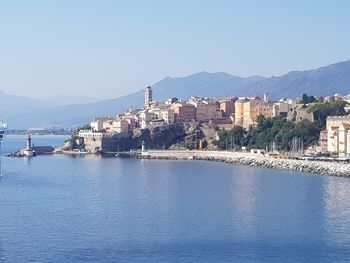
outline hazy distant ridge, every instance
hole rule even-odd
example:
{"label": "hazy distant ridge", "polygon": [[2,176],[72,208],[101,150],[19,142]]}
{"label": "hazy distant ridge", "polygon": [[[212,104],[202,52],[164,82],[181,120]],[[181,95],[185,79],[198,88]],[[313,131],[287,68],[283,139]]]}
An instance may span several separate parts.
{"label": "hazy distant ridge", "polygon": [[[275,99],[284,98],[295,98],[304,93],[315,95],[325,96],[337,93],[346,94],[350,93],[350,61],[345,61],[316,69],[305,71],[292,71],[284,75],[278,77],[264,78],[259,76],[255,76],[244,78],[233,76],[223,72],[216,73],[200,72],[189,76],[178,78],[174,78],[168,77],[158,82],[153,85],[154,93],[155,100],[164,100],[170,97],[188,98],[192,96],[213,97],[262,95],[266,91],[270,93],[271,98]],[[143,89],[138,92],[118,98],[97,102],[55,107],[45,102],[17,96],[12,96],[0,93],[0,112],[8,117],[9,123],[12,127],[25,127],[47,125],[59,125],[68,126],[88,122],[93,116],[108,115],[114,116],[117,112],[126,110],[131,106],[140,108],[143,104]]]}

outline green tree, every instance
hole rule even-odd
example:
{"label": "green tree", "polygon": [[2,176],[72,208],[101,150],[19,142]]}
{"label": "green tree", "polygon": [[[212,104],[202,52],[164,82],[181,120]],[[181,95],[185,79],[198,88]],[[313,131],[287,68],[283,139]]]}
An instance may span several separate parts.
{"label": "green tree", "polygon": [[347,115],[347,114],[344,108],[345,107],[347,103],[343,101],[332,101],[334,102],[320,103],[316,103],[315,105],[311,106],[309,110],[308,111],[313,113],[316,120],[320,126],[324,129],[326,125],[326,120],[328,116],[338,116]]}
{"label": "green tree", "polygon": [[79,132],[81,130],[91,130],[91,126],[88,124],[85,125],[81,127],[77,128],[77,132]]}
{"label": "green tree", "polygon": [[302,97],[302,102],[303,104],[307,104],[311,103],[316,102],[316,98],[315,100],[314,96],[308,96],[307,94],[303,94]]}
{"label": "green tree", "polygon": [[243,139],[246,134],[247,133],[245,129],[239,126],[237,126],[232,129],[228,130],[223,130],[218,132],[219,139],[220,140],[216,141],[216,145],[221,149],[225,149],[236,148],[242,146],[241,140]]}
{"label": "green tree", "polygon": [[294,137],[297,137],[302,139],[303,143],[307,146],[312,144],[318,141],[320,132],[323,128],[317,123],[313,123],[305,119],[305,120],[302,121],[296,124],[294,128]]}
{"label": "green tree", "polygon": [[219,138],[216,143],[220,149],[225,149],[234,146],[238,147],[245,146],[249,149],[254,148],[264,149],[270,146],[273,141],[274,141],[278,149],[286,151],[290,149],[291,142],[294,137],[300,138],[303,142],[305,147],[306,147],[318,141],[320,132],[322,128],[317,122],[313,123],[307,120],[304,120],[299,123],[296,123],[280,116],[268,119],[262,116],[258,116],[256,126],[251,128],[247,131],[241,127],[236,127],[230,130],[220,131],[218,132]]}
{"label": "green tree", "polygon": [[[245,136],[247,132],[246,131],[243,127],[238,126],[236,127],[235,127],[229,131],[229,135],[231,135],[231,140],[232,144],[237,146],[241,146],[241,139]],[[233,142],[232,140],[233,137]]]}

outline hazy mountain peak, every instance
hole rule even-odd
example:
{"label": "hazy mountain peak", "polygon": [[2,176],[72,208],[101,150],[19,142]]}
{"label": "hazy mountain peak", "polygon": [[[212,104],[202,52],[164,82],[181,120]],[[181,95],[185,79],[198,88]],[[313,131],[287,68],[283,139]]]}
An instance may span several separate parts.
{"label": "hazy mountain peak", "polygon": [[[247,96],[256,95],[261,96],[265,91],[269,92],[272,99],[287,98],[295,99],[303,94],[326,96],[336,94],[334,93],[346,94],[350,94],[350,61],[345,61],[327,66],[305,71],[292,71],[284,75],[267,78],[259,76],[251,76],[246,78],[236,77],[224,72],[211,73],[204,71],[183,77],[167,77],[153,85],[154,93],[154,99],[159,101],[164,100],[170,97],[176,97],[185,99],[193,96],[208,97]],[[36,126],[45,123],[68,126],[81,124],[87,122],[94,116],[114,116],[120,111],[124,111],[131,107],[142,107],[143,103],[144,90],[143,87],[140,91],[129,95],[114,99],[112,98],[104,101],[74,105],[69,105],[51,108],[46,104],[40,101],[22,97],[4,94],[0,92],[0,112],[8,117],[9,123],[12,127],[21,127]]]}
{"label": "hazy mountain peak", "polygon": [[72,95],[66,94],[68,95],[64,95],[50,96],[42,97],[41,100],[44,101],[54,104],[58,106],[73,104],[93,103],[98,101],[98,99],[89,96],[79,95]]}

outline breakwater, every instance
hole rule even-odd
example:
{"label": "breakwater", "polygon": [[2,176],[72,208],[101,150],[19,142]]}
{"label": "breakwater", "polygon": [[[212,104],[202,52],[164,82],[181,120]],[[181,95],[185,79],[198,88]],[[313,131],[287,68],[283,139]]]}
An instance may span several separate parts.
{"label": "breakwater", "polygon": [[237,152],[215,151],[210,151],[170,150],[159,151],[155,150],[150,150],[141,154],[131,155],[130,156],[135,158],[154,159],[170,159],[193,160],[197,160],[218,161],[227,163],[231,163],[261,167],[285,170],[315,173],[323,175],[350,177],[350,164],[346,163],[316,161],[304,160],[282,159],[269,158],[261,154],[257,154]]}

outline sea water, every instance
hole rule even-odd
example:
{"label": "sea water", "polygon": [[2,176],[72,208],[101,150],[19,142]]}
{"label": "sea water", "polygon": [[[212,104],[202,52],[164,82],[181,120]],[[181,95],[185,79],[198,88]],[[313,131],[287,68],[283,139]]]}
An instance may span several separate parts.
{"label": "sea water", "polygon": [[[92,155],[82,156],[51,155],[32,158],[20,158],[2,157],[4,175],[0,183],[0,262],[350,262],[350,180],[346,178],[328,177],[309,174],[202,161],[137,160],[133,159],[107,158]],[[3,144],[3,153],[13,151],[25,146],[25,136],[8,136]],[[57,146],[63,142],[63,137],[34,137],[33,142],[37,145]]]}

